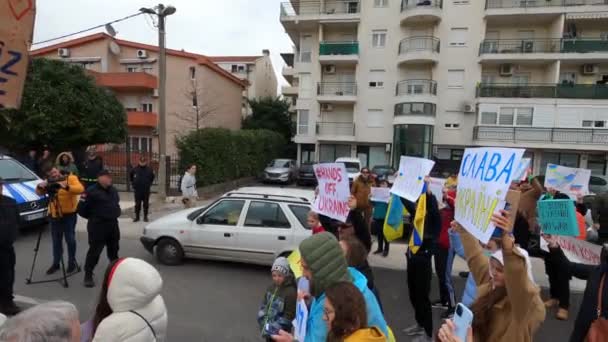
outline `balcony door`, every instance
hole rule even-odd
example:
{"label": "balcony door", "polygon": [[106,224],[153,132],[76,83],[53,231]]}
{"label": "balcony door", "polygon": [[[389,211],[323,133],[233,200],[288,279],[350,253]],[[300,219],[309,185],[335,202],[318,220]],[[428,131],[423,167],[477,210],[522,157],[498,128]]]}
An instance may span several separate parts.
{"label": "balcony door", "polygon": [[302,63],[310,63],[312,59],[312,36],[310,35],[303,35],[300,39],[300,60],[298,60]]}
{"label": "balcony door", "polygon": [[345,96],[346,95],[355,95],[355,74],[351,73],[345,73],[343,74],[339,74],[337,78],[338,81],[340,85],[339,87]]}

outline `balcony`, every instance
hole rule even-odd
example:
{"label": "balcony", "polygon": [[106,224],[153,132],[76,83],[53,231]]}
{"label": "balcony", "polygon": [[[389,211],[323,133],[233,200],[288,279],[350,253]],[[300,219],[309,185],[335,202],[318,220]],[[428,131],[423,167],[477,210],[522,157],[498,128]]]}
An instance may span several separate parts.
{"label": "balcony", "polygon": [[97,84],[101,86],[111,88],[117,90],[152,90],[158,88],[158,81],[156,76],[154,75],[143,72],[127,72],[105,73],[92,72]]}
{"label": "balcony", "polygon": [[286,65],[282,67],[282,76],[286,79],[288,83],[292,83],[294,76],[297,74],[294,68]]}
{"label": "balcony", "polygon": [[282,86],[281,91],[282,94],[286,96],[297,96],[298,94],[298,87],[289,85],[285,86]]}
{"label": "balcony", "polygon": [[399,49],[398,64],[404,64],[429,63],[437,63],[439,59],[440,43],[439,38],[428,36],[419,36],[417,37],[409,37],[402,40],[399,45]]}
{"label": "balcony", "polygon": [[565,12],[569,13],[574,12],[592,12],[600,10],[597,6],[607,5],[606,0],[486,0],[486,16],[529,15],[551,15],[560,14]]}
{"label": "balcony", "polygon": [[280,6],[280,19],[284,26],[289,29],[296,29],[298,25],[308,25],[323,21],[324,23],[337,22],[358,22],[360,18],[360,3],[356,0],[347,1],[341,0],[327,0],[323,2],[317,1],[301,1],[283,2]]}
{"label": "balcony", "polygon": [[556,128],[534,127],[512,127],[490,126],[476,126],[474,129],[474,140],[483,142],[488,141],[492,141],[500,143],[513,143],[524,142],[546,144],[572,144],[595,145],[601,145],[605,146],[608,142],[608,129],[576,128]]}
{"label": "balcony", "polygon": [[358,42],[348,41],[344,42],[336,41],[329,42],[329,41],[320,42],[319,55],[319,61],[323,64],[348,64],[357,63],[359,59],[359,46]]}
{"label": "balcony", "polygon": [[317,86],[317,101],[324,103],[355,103],[357,99],[357,87],[356,83],[352,82],[320,82]]}
{"label": "balcony", "polygon": [[320,140],[345,141],[350,141],[354,139],[355,135],[355,123],[333,122],[318,122],[316,125],[316,133]]}
{"label": "balcony", "polygon": [[442,0],[402,0],[401,7],[401,24],[404,25],[431,24],[439,22],[442,16]]}
{"label": "balcony", "polygon": [[543,98],[566,99],[595,99],[608,100],[608,85],[582,84],[529,84],[525,85],[503,84],[480,84],[477,89],[477,97],[514,98]]}
{"label": "balcony", "polygon": [[157,128],[157,121],[158,117],[157,113],[153,112],[127,111],[127,121],[129,127],[138,127]]}
{"label": "balcony", "polygon": [[479,54],[483,60],[506,60],[510,59],[521,60],[550,59],[590,59],[603,58],[604,53],[608,51],[608,41],[597,39],[528,39],[524,40],[516,39],[502,39],[498,40],[484,40],[480,45]]}

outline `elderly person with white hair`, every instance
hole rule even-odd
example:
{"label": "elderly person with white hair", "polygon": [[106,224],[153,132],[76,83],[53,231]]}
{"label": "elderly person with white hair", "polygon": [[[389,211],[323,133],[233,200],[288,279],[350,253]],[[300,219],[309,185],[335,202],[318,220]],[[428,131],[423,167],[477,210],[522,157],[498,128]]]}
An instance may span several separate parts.
{"label": "elderly person with white hair", "polygon": [[76,308],[73,304],[63,301],[54,301],[41,304],[24,311],[17,315],[7,320],[4,325],[0,328],[0,341],[15,342],[80,342],[80,328],[79,315]]}

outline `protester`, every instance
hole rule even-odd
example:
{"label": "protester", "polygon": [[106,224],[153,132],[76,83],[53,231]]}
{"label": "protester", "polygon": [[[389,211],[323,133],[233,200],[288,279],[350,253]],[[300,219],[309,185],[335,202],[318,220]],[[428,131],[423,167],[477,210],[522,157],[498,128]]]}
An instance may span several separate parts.
{"label": "protester", "polygon": [[[383,230],[386,216],[388,208],[388,202],[372,201],[373,211],[372,231],[377,235],[378,247],[374,254],[382,254],[383,257],[387,257],[389,252],[389,243],[384,234]],[[378,179],[378,187],[383,188],[388,188],[389,185],[387,180],[383,177]]]}
{"label": "protester", "polygon": [[[516,189],[520,191],[520,199],[513,232],[517,243],[522,248],[528,250],[530,246],[530,238],[532,233],[538,235],[537,210],[537,203],[541,196],[543,188],[536,177],[527,182],[521,182]],[[526,226],[523,221],[524,221],[528,224]]]}
{"label": "protester", "polygon": [[[282,330],[289,331],[292,326],[292,322],[295,316],[297,296],[296,287],[293,276],[291,273],[289,263],[287,259],[283,257],[279,257],[274,262],[271,269],[273,283],[267,288],[262,303],[258,312],[257,320],[260,328],[262,337],[269,341],[272,339],[267,331]],[[271,327],[271,329],[266,328]]]}
{"label": "protester", "polygon": [[[330,232],[326,232],[310,236],[300,244],[301,263],[303,274],[310,282],[312,301],[308,316],[306,337],[305,342],[327,341],[328,327],[323,323],[324,309],[324,304],[326,297],[325,292],[328,287],[339,282],[350,282],[360,291],[365,300],[367,315],[367,326],[374,326],[379,328],[385,336],[388,336],[388,328],[374,294],[369,290],[365,276],[355,269],[348,267],[342,251],[338,242]],[[272,336],[275,341],[293,341],[293,337],[283,330],[279,335]]]}
{"label": "protester", "polygon": [[73,155],[69,152],[62,152],[56,157],[55,165],[61,172],[78,176],[79,172],[75,164]]}
{"label": "protester", "polygon": [[[473,315],[473,335],[476,341],[511,342],[532,341],[535,333],[545,318],[545,308],[540,297],[540,290],[533,279],[530,259],[526,251],[515,246],[513,238],[504,230],[502,237],[502,250],[497,251],[490,257],[486,256],[478,240],[462,228],[459,223],[455,223],[455,228],[460,234],[469,266],[478,287],[478,296],[471,308]],[[501,210],[500,214],[494,214],[492,220],[497,227],[508,227],[510,216],[509,211]]]}
{"label": "protester", "polygon": [[[450,241],[448,231],[450,227],[450,223],[454,220],[456,192],[452,189],[448,189],[447,187],[443,189],[443,206],[439,211],[441,219],[441,227],[437,244],[437,246],[434,251],[434,259],[435,269],[438,279],[440,298],[432,303],[432,306],[438,308],[445,308],[450,313],[453,309],[454,305],[450,299],[450,293],[448,287],[448,281],[451,282],[451,273],[448,277],[446,273],[448,260],[448,256],[450,252]],[[449,276],[450,280],[447,279]]]}
{"label": "protester", "polygon": [[441,327],[437,334],[437,337],[440,342],[474,342],[472,331],[472,328],[468,328],[466,340],[462,341],[459,337],[456,336],[456,327],[452,319],[448,319]]}
{"label": "protester", "polygon": [[102,170],[97,177],[97,183],[89,188],[81,197],[78,212],[80,216],[88,219],[87,226],[89,249],[87,253],[85,264],[85,272],[84,283],[85,287],[94,287],[93,272],[99,260],[100,255],[105,245],[108,258],[111,261],[118,259],[120,232],[118,222],[118,218],[121,214],[121,209],[119,203],[120,199],[117,191],[112,185],[112,179],[108,170]]}
{"label": "protester", "polygon": [[54,165],[50,150],[46,145],[43,150],[42,156],[38,159],[36,168],[38,173],[37,173],[39,177],[44,178],[45,175],[44,172]]}
{"label": "protester", "polygon": [[457,173],[451,173],[447,179],[446,178],[445,187],[446,187],[451,189],[457,187],[458,181],[458,177]]}
{"label": "protester", "polygon": [[198,199],[197,185],[196,176],[197,166],[193,164],[187,168],[185,173],[182,177],[180,187],[181,192],[183,197],[182,202],[186,208],[190,208],[195,206]]}
{"label": "protester", "polygon": [[368,287],[375,295],[381,310],[382,308],[382,303],[380,299],[379,292],[375,285],[373,272],[367,259],[368,254],[363,245],[356,237],[349,237],[339,241],[341,247],[344,253],[348,266],[354,268],[366,277]]}
{"label": "protester", "polygon": [[351,236],[356,237],[363,245],[368,253],[371,251],[372,243],[370,231],[362,213],[357,209],[352,209],[349,213],[347,217],[346,222],[340,223],[338,229],[338,233],[339,239],[345,239]]}
{"label": "protester", "polygon": [[387,339],[380,329],[376,327],[367,327],[367,316],[365,299],[356,287],[351,282],[339,282],[329,286],[326,290],[326,299],[324,305],[324,319],[328,328],[328,336],[327,341],[332,342],[385,342]]}
{"label": "protester", "polygon": [[19,313],[20,308],[14,303],[13,288],[15,277],[15,265],[16,259],[13,245],[17,237],[20,218],[17,204],[14,199],[3,195],[3,188],[4,180],[0,177],[0,313],[10,316]]}
{"label": "protester", "polygon": [[96,148],[93,146],[89,147],[87,157],[85,161],[83,162],[82,169],[80,173],[81,179],[85,185],[85,189],[97,183],[97,175],[104,169],[104,165],[103,160],[96,152]]}
{"label": "protester", "polygon": [[57,167],[52,167],[45,171],[46,176],[44,181],[38,184],[36,188],[36,193],[41,196],[48,195],[49,197],[48,212],[50,217],[51,235],[52,233],[53,260],[52,264],[45,274],[51,275],[59,270],[63,257],[63,240],[65,239],[68,251],[68,265],[67,272],[71,273],[77,270],[76,253],[76,241],[75,232],[77,220],[77,211],[79,196],[85,191],[77,176],[71,173],[67,174],[61,173]]}
{"label": "protester", "polygon": [[319,217],[319,215],[315,212],[311,210],[311,211],[308,212],[307,217],[307,223],[310,228],[311,228],[313,236],[315,234],[317,234],[325,231],[324,227],[321,224]]}
{"label": "protester", "polygon": [[164,301],[161,295],[161,291],[163,283],[161,276],[153,266],[143,260],[135,258],[122,258],[113,261],[106,270],[99,298],[93,318],[82,326],[83,340],[96,342],[115,341],[144,342],[155,341],[160,342],[166,340],[168,316]]}
{"label": "protester", "polygon": [[371,222],[371,215],[372,207],[369,199],[371,191],[371,187],[373,183],[370,176],[370,172],[368,168],[365,167],[361,169],[360,175],[353,181],[351,189],[351,195],[354,196],[357,202],[357,209],[363,214],[364,220],[369,230],[369,225]]}
{"label": "protester", "polygon": [[76,308],[73,304],[62,301],[51,301],[30,308],[7,320],[0,329],[0,341],[15,342],[80,342],[80,329],[79,314]]}
{"label": "protester", "polygon": [[[422,239],[422,244],[418,247],[416,253],[410,247],[406,253],[407,269],[407,281],[410,301],[414,307],[416,323],[413,325],[403,330],[408,336],[418,336],[415,341],[430,341],[432,336],[433,328],[432,309],[431,302],[429,298],[430,294],[432,274],[432,270],[431,259],[441,227],[441,221],[436,198],[432,193],[428,185],[429,179],[425,177],[426,199],[426,213],[424,216],[424,233]],[[412,218],[416,218],[417,204],[407,200],[405,198],[401,198],[403,205],[410,214]]]}
{"label": "protester", "polygon": [[130,181],[134,189],[135,203],[135,217],[132,222],[138,222],[140,219],[140,211],[143,203],[144,222],[148,222],[150,190],[155,177],[154,172],[148,164],[148,160],[144,155],[140,156],[138,165],[130,171]]}
{"label": "protester", "polygon": [[36,159],[37,151],[34,149],[30,149],[28,152],[27,156],[23,159],[22,163],[30,170],[37,174],[39,173],[39,171],[37,167],[37,157]]}
{"label": "protester", "polygon": [[596,195],[592,206],[592,215],[594,224],[594,228],[598,233],[598,243],[601,244],[608,242],[608,192],[604,192]]}

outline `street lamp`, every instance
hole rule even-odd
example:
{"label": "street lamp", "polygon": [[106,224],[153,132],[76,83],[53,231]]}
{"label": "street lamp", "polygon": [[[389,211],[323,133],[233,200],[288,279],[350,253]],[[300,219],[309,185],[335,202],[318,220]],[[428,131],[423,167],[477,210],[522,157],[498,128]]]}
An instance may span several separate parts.
{"label": "street lamp", "polygon": [[158,174],[159,186],[159,197],[164,200],[167,194],[167,173],[166,138],[166,61],[165,38],[165,18],[170,15],[176,13],[176,8],[170,5],[166,7],[162,4],[152,8],[141,8],[140,12],[157,16],[158,20],[159,70],[159,119],[158,123],[159,141],[159,170]]}

